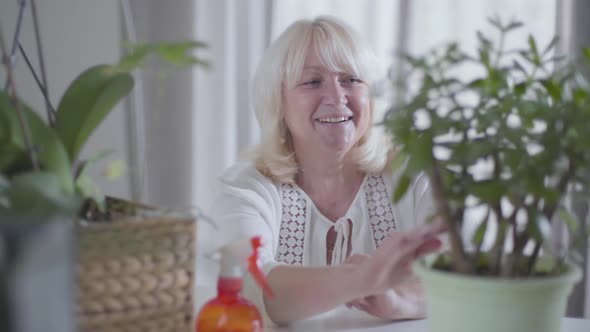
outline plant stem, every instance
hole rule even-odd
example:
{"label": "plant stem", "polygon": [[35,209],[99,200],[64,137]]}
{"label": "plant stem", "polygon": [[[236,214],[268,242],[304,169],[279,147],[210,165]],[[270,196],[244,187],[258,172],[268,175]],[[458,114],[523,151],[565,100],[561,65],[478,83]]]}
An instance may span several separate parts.
{"label": "plant stem", "polygon": [[[499,197],[492,205],[491,207],[496,215],[498,224],[498,228],[496,240],[491,252],[492,265],[491,269],[494,274],[501,273],[501,266],[503,258],[506,232],[507,230],[501,204],[502,197]],[[491,155],[494,164],[493,175],[496,180],[500,181],[501,165],[499,159],[499,152],[496,148]],[[489,135],[484,133],[485,137],[489,139]]]}
{"label": "plant stem", "polygon": [[0,25],[0,50],[2,57],[2,62],[5,66],[8,85],[10,88],[10,96],[15,108],[18,120],[23,135],[24,141],[28,151],[28,155],[32,163],[33,169],[38,170],[40,169],[36,152],[34,148],[30,129],[26,120],[19,101],[16,95],[16,85],[13,78],[12,64],[6,49],[4,40],[2,27]]}
{"label": "plant stem", "polygon": [[[478,258],[481,253],[481,250],[483,245],[484,239],[482,239],[477,246],[476,249],[474,256],[472,258],[472,262],[474,265]],[[489,225],[489,218],[491,209],[490,209],[488,205],[486,213],[483,219],[482,218],[482,223],[487,223],[486,230],[487,233],[487,228]],[[485,233],[484,236],[485,238]]]}
{"label": "plant stem", "polygon": [[496,68],[497,68],[499,64],[502,57],[504,51],[505,33],[504,31],[501,31],[500,36],[499,45],[496,51],[496,59],[495,59],[493,67]]}
{"label": "plant stem", "polygon": [[[565,191],[570,180],[575,174],[577,168],[571,161],[569,161],[568,169],[565,174],[561,178],[557,186],[557,189],[560,197],[562,197]],[[536,262],[543,242],[537,241],[532,254],[529,258],[527,266],[527,270],[528,274],[532,274],[534,271],[534,266]],[[548,220],[552,220],[552,218],[557,208],[558,204],[555,202],[545,206],[542,211],[545,216]]]}
{"label": "plant stem", "polygon": [[442,217],[448,227],[448,229],[451,247],[451,254],[453,258],[452,264],[455,270],[460,273],[470,273],[472,270],[465,256],[465,253],[459,232],[451,218],[450,208],[449,207],[444,194],[442,190],[443,186],[441,176],[436,161],[433,161],[433,194],[438,211],[442,214]]}
{"label": "plant stem", "polygon": [[514,202],[510,202],[514,205],[514,210],[508,218],[508,222],[512,227],[512,231],[513,247],[512,254],[507,257],[505,265],[503,264],[499,275],[506,276],[513,276],[515,272],[515,267],[517,263],[520,259],[519,250],[520,252],[520,238],[518,235],[516,225],[516,216],[518,212],[521,207],[520,204],[514,204]]}
{"label": "plant stem", "polygon": [[534,248],[533,252],[529,258],[528,260],[527,269],[527,273],[528,275],[532,275],[534,271],[534,267],[541,248],[542,243],[537,241]]}
{"label": "plant stem", "polygon": [[[13,41],[10,54],[10,59],[12,62],[12,60],[16,54],[17,46],[19,43],[20,30],[21,30],[23,16],[26,5],[26,3],[24,0],[20,0],[18,1],[19,5],[19,8],[17,22],[14,33],[13,37]],[[9,82],[7,77],[4,86],[4,90],[7,90]]]}
{"label": "plant stem", "polygon": [[496,236],[496,240],[493,247],[490,252],[491,262],[491,270],[494,275],[500,274],[501,269],[501,265],[503,258],[505,239],[507,229],[506,222],[502,217],[501,212],[494,208],[494,212],[497,216],[498,228]]}
{"label": "plant stem", "polygon": [[55,113],[55,109],[51,103],[49,99],[49,97],[45,88],[39,78],[32,65],[32,64],[25,51],[21,44],[19,42],[18,47],[18,48],[34,79],[38,87],[43,95],[45,99],[49,104],[49,106],[52,112]]}
{"label": "plant stem", "polygon": [[[574,176],[576,171],[577,171],[577,167],[572,164],[571,159],[568,164],[568,169],[564,175],[560,179],[558,184],[556,188],[559,194],[559,197],[563,197],[563,195],[571,178]],[[552,202],[551,204],[547,204],[543,209],[543,213],[550,221],[558,206],[558,202]]]}
{"label": "plant stem", "polygon": [[39,62],[41,74],[41,77],[45,93],[43,93],[45,102],[49,125],[54,126],[56,118],[55,112],[51,109],[49,98],[49,91],[48,87],[44,62],[43,52],[39,29],[38,19],[35,0],[31,0],[31,11],[33,19],[33,23],[35,34],[36,43],[39,56]]}

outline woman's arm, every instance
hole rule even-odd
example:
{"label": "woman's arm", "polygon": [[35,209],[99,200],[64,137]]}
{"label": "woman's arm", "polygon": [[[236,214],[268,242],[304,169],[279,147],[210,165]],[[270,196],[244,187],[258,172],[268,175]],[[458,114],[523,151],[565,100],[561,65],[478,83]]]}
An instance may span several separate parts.
{"label": "woman's arm", "polygon": [[440,242],[436,237],[444,228],[439,222],[419,227],[409,232],[396,232],[391,234],[376,251],[358,264],[345,264],[329,267],[304,267],[278,266],[271,270],[267,277],[275,295],[272,299],[265,296],[264,300],[267,313],[272,320],[278,323],[287,323],[292,321],[309,317],[326,311],[355,299],[362,298],[374,294],[384,293],[390,289],[401,286],[411,275],[411,263],[420,256],[436,251],[440,246]]}
{"label": "woman's arm", "polygon": [[367,295],[367,286],[363,283],[361,271],[354,266],[344,264],[336,266],[316,267],[287,266],[283,265],[277,266],[267,275],[267,279],[274,293],[274,298],[265,297],[264,301],[268,315],[273,321],[280,324],[306,318],[329,310],[345,303],[351,299]]}

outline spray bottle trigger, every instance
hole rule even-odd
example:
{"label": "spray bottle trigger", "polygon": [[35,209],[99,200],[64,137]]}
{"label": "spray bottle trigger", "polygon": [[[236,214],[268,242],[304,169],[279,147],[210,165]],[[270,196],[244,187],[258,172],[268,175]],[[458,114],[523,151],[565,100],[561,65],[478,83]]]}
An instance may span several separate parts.
{"label": "spray bottle trigger", "polygon": [[267,281],[265,276],[259,268],[258,251],[259,248],[262,244],[260,236],[256,236],[251,239],[251,243],[253,250],[251,254],[248,259],[248,269],[251,274],[255,280],[260,286],[265,294],[270,297],[274,296],[271,288]]}

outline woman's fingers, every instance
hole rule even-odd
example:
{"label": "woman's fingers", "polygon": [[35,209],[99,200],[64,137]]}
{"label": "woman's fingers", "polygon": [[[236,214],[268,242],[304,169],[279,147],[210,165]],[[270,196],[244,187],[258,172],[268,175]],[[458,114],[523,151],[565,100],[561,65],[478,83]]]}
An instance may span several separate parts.
{"label": "woman's fingers", "polygon": [[391,241],[394,242],[398,242],[396,246],[400,253],[404,256],[410,255],[412,259],[434,252],[442,246],[442,243],[437,236],[446,231],[447,227],[442,218],[436,218],[432,223],[423,225],[410,232],[401,235],[401,238],[397,241]]}
{"label": "woman's fingers", "polygon": [[361,298],[355,299],[345,304],[348,306],[356,307],[363,306],[367,306],[369,302],[368,301],[368,297],[365,297]]}
{"label": "woman's fingers", "polygon": [[359,264],[363,262],[369,258],[370,257],[369,255],[361,254],[353,254],[344,260],[343,264]]}
{"label": "woman's fingers", "polygon": [[393,232],[384,240],[376,251],[369,257],[350,257],[350,261],[355,261],[359,260],[366,263],[366,269],[363,269],[366,276],[367,283],[374,291],[378,293],[384,290],[395,287],[412,275],[411,264],[417,258],[436,251],[442,247],[442,242],[437,236],[448,229],[442,219],[436,218],[432,223],[418,227],[408,232]]}
{"label": "woman's fingers", "polygon": [[434,238],[446,231],[447,227],[442,218],[435,218],[433,222],[429,224],[425,224],[417,227],[412,230],[405,232],[394,232],[390,233],[386,240],[380,245],[387,251],[394,249],[405,248],[415,246],[419,246],[422,241],[432,238]]}
{"label": "woman's fingers", "polygon": [[424,242],[417,248],[415,252],[414,259],[416,259],[420,257],[437,251],[441,248],[442,244],[441,240],[437,238],[431,238],[433,239],[429,239]]}
{"label": "woman's fingers", "polygon": [[350,308],[354,308],[359,310],[366,311],[369,309],[369,305],[366,301],[365,299],[358,299],[360,300],[355,300],[348,303],[347,302],[347,307]]}

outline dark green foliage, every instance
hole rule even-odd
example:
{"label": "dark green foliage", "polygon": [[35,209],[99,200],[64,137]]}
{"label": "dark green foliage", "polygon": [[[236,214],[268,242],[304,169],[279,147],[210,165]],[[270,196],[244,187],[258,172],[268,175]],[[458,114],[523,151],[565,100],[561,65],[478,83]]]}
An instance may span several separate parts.
{"label": "dark green foliage", "polygon": [[[504,40],[511,31],[522,26],[519,22],[503,23],[496,17],[489,22],[499,31],[499,43],[478,32],[479,47],[475,56],[468,55],[454,43],[420,57],[404,56],[409,69],[405,77],[419,81],[418,87],[409,91],[408,99],[390,109],[384,121],[404,159],[403,178],[410,178],[421,172],[428,174],[439,209],[438,213],[448,222],[451,234],[452,263],[455,269],[465,273],[476,273],[482,264],[478,259],[484,235],[490,223],[499,223],[495,247],[490,252],[493,258],[486,261],[488,273],[509,276],[531,273],[540,248],[548,238],[547,225],[561,205],[568,188],[576,188],[579,194],[587,194],[589,186],[583,175],[590,167],[590,140],[586,137],[590,130],[590,88],[585,77],[570,64],[559,60],[552,53],[558,38],[541,47],[531,35],[523,43],[526,48],[508,51],[504,49]],[[462,243],[460,235],[465,209],[476,206],[485,206],[488,212],[468,243]],[[467,66],[483,74],[467,81],[457,73]],[[561,212],[560,217],[573,229],[579,222],[574,215]],[[508,235],[514,246],[509,260],[504,255],[502,249]],[[396,189],[395,198],[400,198],[409,186],[403,180]],[[590,68],[590,50],[584,49],[584,66]],[[531,242],[535,248],[531,256],[525,255],[524,247]],[[556,257],[560,265],[564,257]],[[521,262],[529,268],[519,268]]]}

